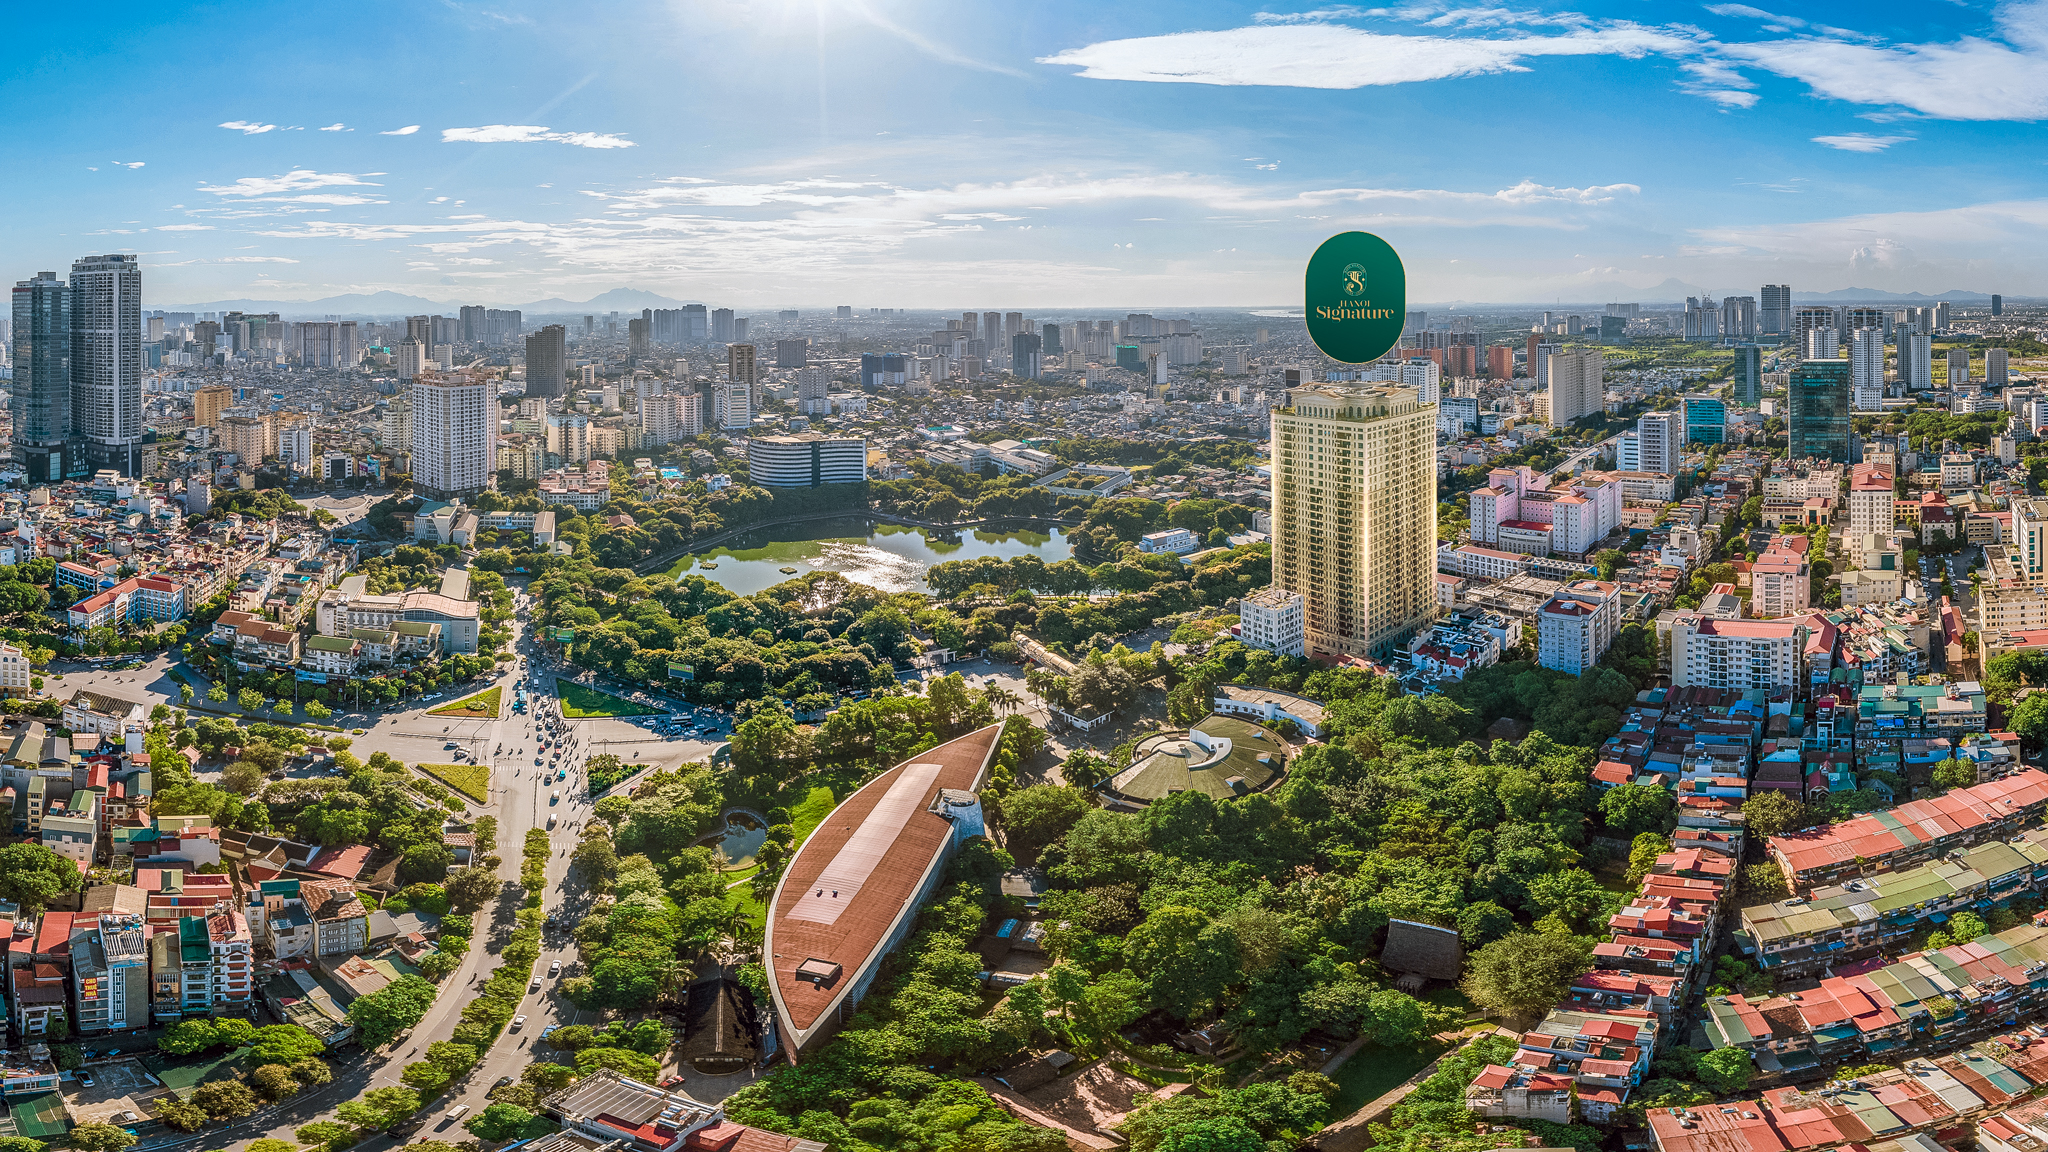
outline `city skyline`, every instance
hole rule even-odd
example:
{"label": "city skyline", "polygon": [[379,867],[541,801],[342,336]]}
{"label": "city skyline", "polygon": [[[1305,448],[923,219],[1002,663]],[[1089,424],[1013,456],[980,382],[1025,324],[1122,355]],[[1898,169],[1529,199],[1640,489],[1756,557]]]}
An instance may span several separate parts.
{"label": "city skyline", "polygon": [[1302,260],[1325,235],[1357,226],[1385,235],[1405,256],[1414,301],[1515,304],[1720,295],[1778,282],[1806,291],[2048,294],[2048,274],[2035,269],[2048,198],[2033,167],[2004,162],[2048,106],[2048,5],[1859,8],[1854,24],[1813,4],[1783,14],[1732,3],[1674,10],[1655,25],[1612,3],[1535,11],[1234,5],[1098,10],[1054,3],[934,38],[930,4],[620,4],[591,15],[526,4],[358,7],[355,25],[280,6],[172,13],[134,6],[125,21],[39,8],[19,22],[32,57],[4,83],[49,113],[26,139],[5,240],[16,280],[62,265],[78,251],[137,251],[150,269],[148,307],[396,292],[436,301],[575,301],[619,287],[750,307],[828,303],[933,309],[976,298],[1020,307],[1257,306],[1295,300]]}

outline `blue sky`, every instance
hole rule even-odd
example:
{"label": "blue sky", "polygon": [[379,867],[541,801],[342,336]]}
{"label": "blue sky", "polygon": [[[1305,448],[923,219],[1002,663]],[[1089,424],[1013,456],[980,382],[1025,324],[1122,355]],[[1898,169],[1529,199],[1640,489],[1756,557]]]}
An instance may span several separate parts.
{"label": "blue sky", "polygon": [[991,5],[897,0],[693,0],[689,3],[370,3],[30,6],[17,15],[4,94],[17,113],[1,242],[12,280],[99,250],[145,252],[152,305],[244,297],[290,300],[390,289],[442,300],[509,304],[628,286],[733,305],[960,307],[1237,305],[1294,301],[1305,257],[1325,235],[1355,227],[1383,234],[1404,254],[1414,301],[1523,302],[1672,298],[1672,281],[1724,294],[1782,281],[1804,290],[1981,291],[2048,295],[2042,118],[2048,116],[2048,3],[1553,4],[1501,7],[1163,3]]}

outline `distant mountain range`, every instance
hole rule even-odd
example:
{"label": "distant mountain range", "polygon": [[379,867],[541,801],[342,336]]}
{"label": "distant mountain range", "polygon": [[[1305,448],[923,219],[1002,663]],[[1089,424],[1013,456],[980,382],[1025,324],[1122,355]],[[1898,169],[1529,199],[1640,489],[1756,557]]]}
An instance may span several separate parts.
{"label": "distant mountain range", "polygon": [[[1719,300],[1727,295],[1748,295],[1761,301],[1761,287],[1711,289],[1672,278],[1652,288],[1634,288],[1618,282],[1597,283],[1577,289],[1578,298],[1553,302],[1492,302],[1458,301],[1425,303],[1410,301],[1411,309],[1453,311],[1476,308],[1516,308],[1561,311],[1598,309],[1610,302],[1633,302],[1648,307],[1673,307],[1682,305],[1685,298],[1707,295]],[[1792,292],[1794,304],[1889,304],[1926,306],[1945,301],[1952,304],[1988,305],[1990,293],[1956,290],[1931,295],[1917,292],[1903,293],[1871,289],[1848,288],[1825,292]],[[2007,294],[2002,298],[2009,303],[2036,303],[2040,298]]]}
{"label": "distant mountain range", "polygon": [[[399,292],[354,293],[303,301],[236,299],[184,304],[146,304],[151,309],[204,312],[278,312],[285,320],[383,318],[423,314],[454,315],[461,306],[485,303],[488,307],[518,309],[527,316],[602,315],[609,312],[636,313],[645,308],[677,308],[696,301],[677,300],[646,289],[618,287],[579,302],[556,297],[522,303],[503,304],[475,300],[437,301]],[[1411,310],[1458,311],[1480,308],[1548,309],[1553,311],[1600,310],[1608,302],[1635,302],[1647,307],[1674,307],[1690,296],[1709,295],[1718,300],[1730,292],[1708,289],[1672,278],[1648,290],[1617,283],[1592,284],[1576,290],[1590,296],[1572,301],[1546,302],[1410,301]],[[1829,292],[1793,292],[1794,303],[1930,305],[1944,300],[1952,304],[1987,305],[1989,293],[1958,290],[1935,294],[1903,293],[1847,287]],[[2006,303],[2040,303],[2039,297],[2005,295]],[[1740,289],[1731,294],[1759,296],[1759,289]],[[756,309],[757,316],[770,310]]]}
{"label": "distant mountain range", "polygon": [[[167,305],[150,302],[147,308],[171,311],[219,312],[277,312],[285,319],[302,319],[387,317],[424,314],[453,315],[460,306],[478,304],[479,300],[437,301],[389,290],[372,293],[352,293],[305,301],[238,299]],[[486,303],[487,307],[516,309],[528,315],[599,314],[615,311],[636,313],[644,308],[676,308],[695,301],[680,301],[644,289],[620,287],[580,302],[557,298],[521,303]]]}

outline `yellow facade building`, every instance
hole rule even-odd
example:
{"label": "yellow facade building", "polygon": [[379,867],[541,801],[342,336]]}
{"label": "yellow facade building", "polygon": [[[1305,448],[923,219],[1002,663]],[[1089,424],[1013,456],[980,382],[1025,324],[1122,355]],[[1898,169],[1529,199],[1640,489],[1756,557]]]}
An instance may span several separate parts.
{"label": "yellow facade building", "polygon": [[1436,543],[1435,404],[1418,404],[1415,390],[1407,387],[1322,385],[1289,389],[1285,404],[1271,416],[1273,587],[1303,595],[1305,645],[1308,654],[1382,656],[1426,627],[1436,611],[1434,577]]}

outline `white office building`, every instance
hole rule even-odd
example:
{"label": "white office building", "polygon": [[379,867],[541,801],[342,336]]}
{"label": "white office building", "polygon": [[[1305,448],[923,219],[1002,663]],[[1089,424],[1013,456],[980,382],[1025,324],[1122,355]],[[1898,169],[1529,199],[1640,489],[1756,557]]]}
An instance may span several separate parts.
{"label": "white office building", "polygon": [[861,482],[866,476],[867,445],[864,438],[833,437],[815,433],[799,433],[794,435],[755,436],[748,439],[748,459],[750,478],[755,485],[771,488],[817,487],[825,484]]}
{"label": "white office building", "polygon": [[1304,600],[1300,593],[1269,587],[1242,599],[1240,607],[1240,639],[1248,646],[1279,654],[1300,656],[1305,654]]}

